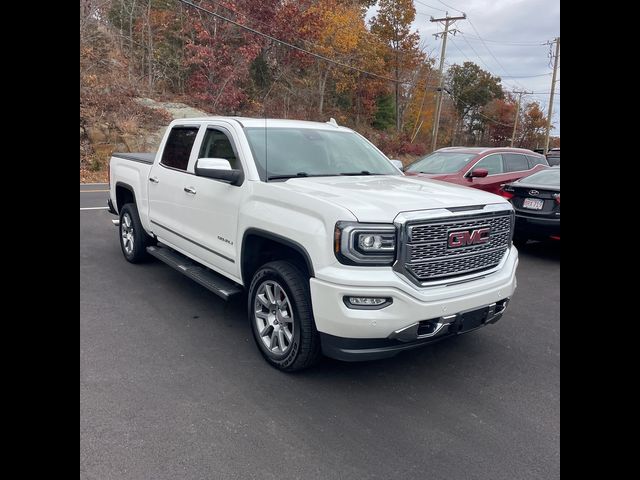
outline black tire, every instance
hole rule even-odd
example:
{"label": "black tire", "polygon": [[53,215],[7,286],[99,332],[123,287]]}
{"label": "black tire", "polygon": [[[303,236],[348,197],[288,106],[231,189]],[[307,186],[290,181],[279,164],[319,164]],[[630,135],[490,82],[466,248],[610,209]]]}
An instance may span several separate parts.
{"label": "black tire", "polygon": [[[141,224],[136,205],[132,203],[129,203],[124,205],[120,211],[120,215],[119,236],[121,249],[125,259],[131,263],[141,263],[151,258],[145,248],[153,244],[153,240],[146,232]],[[132,228],[128,233],[130,233],[132,241],[125,241],[123,234],[123,229],[127,230],[127,220]]]}
{"label": "black tire", "polygon": [[525,236],[521,234],[515,234],[513,238],[513,244],[519,249],[524,247],[527,243],[529,239]]}
{"label": "black tire", "polygon": [[[262,266],[254,275],[249,289],[248,300],[248,315],[254,339],[260,351],[266,360],[273,366],[283,371],[290,372],[302,370],[314,365],[321,358],[321,351],[320,340],[313,317],[309,287],[309,277],[301,272],[299,268],[287,261],[273,261]],[[284,353],[273,353],[265,344],[260,336],[255,315],[256,309],[256,296],[261,286],[268,281],[276,282],[284,290],[293,311],[293,338]]]}

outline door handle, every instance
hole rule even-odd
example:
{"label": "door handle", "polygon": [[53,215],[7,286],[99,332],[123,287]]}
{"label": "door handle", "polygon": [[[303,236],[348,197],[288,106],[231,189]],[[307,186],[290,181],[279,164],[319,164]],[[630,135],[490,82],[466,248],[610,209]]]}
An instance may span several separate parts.
{"label": "door handle", "polygon": [[156,177],[150,177],[149,180],[150,182],[155,183],[159,183],[159,179]]}
{"label": "door handle", "polygon": [[184,187],[184,191],[187,193],[192,194],[196,194],[196,190],[192,187]]}

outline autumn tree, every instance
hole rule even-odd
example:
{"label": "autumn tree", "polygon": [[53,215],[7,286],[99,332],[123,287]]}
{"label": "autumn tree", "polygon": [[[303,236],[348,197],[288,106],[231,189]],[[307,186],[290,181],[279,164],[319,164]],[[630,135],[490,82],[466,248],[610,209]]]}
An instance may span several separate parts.
{"label": "autumn tree", "polygon": [[[485,136],[486,142],[493,146],[509,146],[513,130],[513,124],[515,120],[516,109],[516,101],[510,93],[503,99],[495,99],[489,102],[483,110],[486,122]],[[518,119],[518,126],[520,130],[522,127],[522,120]]]}
{"label": "autumn tree", "polygon": [[390,48],[385,57],[386,62],[391,68],[395,80],[396,129],[400,132],[404,123],[403,115],[407,105],[414,91],[414,87],[406,84],[414,83],[416,70],[424,59],[424,55],[419,48],[419,33],[411,31],[411,25],[415,18],[416,11],[412,0],[379,0],[378,5],[378,12],[370,21],[371,31],[385,42]]}
{"label": "autumn tree", "polygon": [[523,117],[521,121],[522,127],[518,143],[518,147],[531,148],[537,148],[544,144],[544,135],[546,124],[546,114],[542,111],[538,102],[532,102],[525,105]]}
{"label": "autumn tree", "polygon": [[474,138],[485,130],[486,117],[482,113],[482,108],[494,99],[500,99],[504,97],[504,93],[500,83],[501,79],[482,69],[475,63],[467,61],[460,65],[453,65],[448,69],[446,79],[446,89],[450,92],[457,114],[457,126],[454,130],[454,134],[466,127],[467,133]]}
{"label": "autumn tree", "polygon": [[436,96],[434,87],[438,73],[433,69],[434,59],[426,59],[418,69],[418,78],[415,90],[416,94],[413,95],[408,104],[405,115],[406,119],[406,125],[411,133],[411,139],[420,138],[424,141],[426,137],[431,135],[431,131],[433,123]]}
{"label": "autumn tree", "polygon": [[[358,37],[363,34],[364,25],[359,10],[336,0],[326,0],[311,7],[311,12],[317,12],[320,19],[320,26],[318,30],[318,39],[315,45],[315,52],[326,57],[338,59],[344,64],[351,64],[357,56]],[[320,118],[323,113],[326,88],[328,79],[333,74],[336,78],[336,91],[340,92],[352,86],[354,77],[353,72],[345,73],[344,68],[318,58],[316,62],[318,77],[318,114]]]}

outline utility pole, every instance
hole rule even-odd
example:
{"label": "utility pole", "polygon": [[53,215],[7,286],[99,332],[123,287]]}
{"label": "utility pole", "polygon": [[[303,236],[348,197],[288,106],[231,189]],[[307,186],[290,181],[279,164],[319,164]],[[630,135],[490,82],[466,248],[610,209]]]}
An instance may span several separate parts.
{"label": "utility pole", "polygon": [[551,45],[556,44],[555,54],[554,61],[554,65],[550,95],[548,110],[548,114],[546,128],[545,143],[544,151],[545,155],[549,150],[550,130],[552,114],[553,102],[554,95],[555,91],[556,77],[558,64],[560,55],[560,37],[556,37],[553,41],[545,43]]}
{"label": "utility pole", "polygon": [[513,147],[514,145],[514,141],[516,133],[517,125],[519,117],[519,113],[521,104],[521,99],[523,94],[531,94],[534,92],[520,91],[513,91],[512,93],[516,94],[518,95],[518,99],[516,112],[510,146]]}
{"label": "utility pole", "polygon": [[[443,94],[444,80],[443,72],[447,38],[448,33],[450,32],[449,27],[456,22],[454,21],[466,19],[466,14],[456,17],[449,17],[446,11],[446,18],[437,18],[431,17],[430,22],[444,22],[445,27],[444,32],[433,35],[437,38],[441,34],[443,37],[441,54],[440,58],[439,71],[440,78],[438,92],[438,96],[436,105],[432,139],[432,150],[436,150],[441,107]],[[450,31],[455,34],[455,29]]]}
{"label": "utility pole", "polygon": [[397,37],[397,30],[394,31],[395,53],[395,102],[396,124],[396,131],[400,133],[401,127],[400,109],[399,100],[399,86],[400,88],[399,79],[399,45]]}

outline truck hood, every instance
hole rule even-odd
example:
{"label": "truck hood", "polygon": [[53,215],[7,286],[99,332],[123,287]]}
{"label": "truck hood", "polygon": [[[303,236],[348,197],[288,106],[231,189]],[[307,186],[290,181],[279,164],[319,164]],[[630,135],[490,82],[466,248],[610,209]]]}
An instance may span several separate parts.
{"label": "truck hood", "polygon": [[322,199],[348,209],[362,222],[391,222],[400,212],[499,203],[508,203],[503,197],[476,189],[423,178],[419,180],[403,176],[384,176],[318,177],[288,179],[282,186],[292,191]]}

